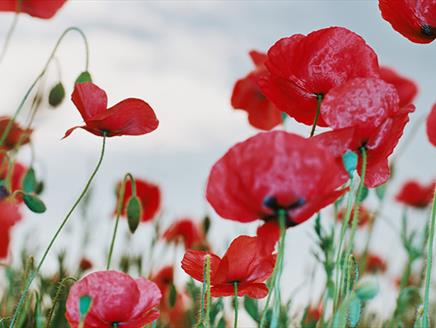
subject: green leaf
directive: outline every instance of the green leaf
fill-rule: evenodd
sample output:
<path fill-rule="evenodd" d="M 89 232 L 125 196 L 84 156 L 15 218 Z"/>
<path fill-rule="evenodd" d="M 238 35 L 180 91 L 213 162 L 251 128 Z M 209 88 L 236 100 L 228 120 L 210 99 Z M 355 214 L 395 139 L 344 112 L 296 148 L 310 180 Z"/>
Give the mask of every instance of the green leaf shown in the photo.
<path fill-rule="evenodd" d="M 358 156 L 355 152 L 351 151 L 347 151 L 342 157 L 342 161 L 345 169 L 348 173 L 350 177 L 352 176 L 354 171 L 356 170 L 358 162 Z"/>
<path fill-rule="evenodd" d="M 58 82 L 50 91 L 48 101 L 50 105 L 50 106 L 55 107 L 59 106 L 61 104 L 65 97 L 65 90 L 63 85 L 62 82 Z"/>
<path fill-rule="evenodd" d="M 384 199 L 386 191 L 387 185 L 386 183 L 376 188 L 375 189 L 376 194 L 379 200 L 382 201 Z"/>
<path fill-rule="evenodd" d="M 33 168 L 30 168 L 26 173 L 23 179 L 23 189 L 26 193 L 30 193 L 35 192 L 36 188 L 37 190 L 38 183 L 36 179 L 35 172 Z"/>
<path fill-rule="evenodd" d="M 258 302 L 255 300 L 247 296 L 245 296 L 244 299 L 244 307 L 247 312 L 254 321 L 258 323 L 260 322 L 260 316 L 258 306 Z"/>
<path fill-rule="evenodd" d="M 88 295 L 84 295 L 80 297 L 79 302 L 79 312 L 81 322 L 84 318 L 85 318 L 91 307 L 92 302 L 92 298 Z"/>
<path fill-rule="evenodd" d="M 175 286 L 172 282 L 170 285 L 169 294 L 169 304 L 170 308 L 173 308 L 175 306 L 177 298 L 177 291 Z"/>
<path fill-rule="evenodd" d="M 23 199 L 24 202 L 29 209 L 30 210 L 35 213 L 43 213 L 46 211 L 46 207 L 44 203 L 38 196 L 31 194 L 24 194 Z"/>
<path fill-rule="evenodd" d="M 142 213 L 142 205 L 140 199 L 136 196 L 134 196 L 129 199 L 127 206 L 127 216 L 129 228 L 132 234 L 136 231 L 137 228 L 141 219 Z"/>
<path fill-rule="evenodd" d="M 217 326 L 217 328 L 225 328 L 226 326 L 226 322 L 224 317 L 221 317 L 221 318 L 218 323 Z"/>
<path fill-rule="evenodd" d="M 84 71 L 78 76 L 75 82 L 75 84 L 79 84 L 87 82 L 92 82 L 92 78 L 90 73 L 88 71 Z"/>
<path fill-rule="evenodd" d="M 372 299 L 377 295 L 379 291 L 379 287 L 376 283 L 370 282 L 366 282 L 359 285 L 355 292 L 358 298 L 362 301 L 367 301 Z"/>
<path fill-rule="evenodd" d="M 361 314 L 361 302 L 358 297 L 353 297 L 350 302 L 348 318 L 349 326 L 353 328 L 357 326 L 359 322 Z"/>

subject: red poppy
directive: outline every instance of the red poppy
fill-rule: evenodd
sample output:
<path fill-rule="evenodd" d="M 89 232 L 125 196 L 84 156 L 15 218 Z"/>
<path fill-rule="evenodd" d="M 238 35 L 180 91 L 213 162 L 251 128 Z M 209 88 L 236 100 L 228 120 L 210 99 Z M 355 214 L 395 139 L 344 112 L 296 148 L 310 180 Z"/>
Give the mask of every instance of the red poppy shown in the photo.
<path fill-rule="evenodd" d="M 83 257 L 80 261 L 79 267 L 81 271 L 85 271 L 90 270 L 93 266 L 92 262 L 87 258 L 85 257 Z"/>
<path fill-rule="evenodd" d="M 205 241 L 203 233 L 198 224 L 194 223 L 191 219 L 185 218 L 186 219 L 181 219 L 175 222 L 164 232 L 163 237 L 167 242 L 173 242 L 178 243 L 179 241 L 183 242 L 186 249 L 196 248 L 198 249 L 203 246 Z"/>
<path fill-rule="evenodd" d="M 334 201 L 346 191 L 337 189 L 347 180 L 340 173 L 342 169 L 338 165 L 329 151 L 312 139 L 306 139 L 300 136 L 282 131 L 273 131 L 266 133 L 261 133 L 234 146 L 220 159 L 214 165 L 209 176 L 207 188 L 207 199 L 218 214 L 224 218 L 244 222 L 248 222 L 260 219 L 267 221 L 276 219 L 278 210 L 287 210 L 287 226 L 293 226 L 304 222 L 321 209 Z"/>
<path fill-rule="evenodd" d="M 378 273 L 384 273 L 387 269 L 387 265 L 385 260 L 376 254 L 370 253 L 367 254 L 366 265 L 366 271 L 373 274 Z"/>
<path fill-rule="evenodd" d="M 252 298 L 264 298 L 268 293 L 268 288 L 264 282 L 269 278 L 273 271 L 275 263 L 275 256 L 271 254 L 267 256 L 261 256 L 258 251 L 259 243 L 258 237 L 238 236 L 230 245 L 223 257 L 221 258 L 214 254 L 195 250 L 187 250 L 182 261 L 182 267 L 185 272 L 193 278 L 202 282 L 205 259 L 206 255 L 209 255 L 211 260 L 211 293 L 212 297 L 230 296 L 234 295 L 234 283 L 238 283 L 238 296 L 242 296 L 247 295 Z"/>
<path fill-rule="evenodd" d="M 28 144 L 30 141 L 30 136 L 33 131 L 30 129 L 25 129 L 21 128 L 17 122 L 13 122 L 10 130 L 2 144 L 1 147 L 7 150 L 11 150 L 22 145 Z M 12 119 L 9 117 L 4 116 L 0 118 L 0 137 L 2 136 L 7 126 Z"/>
<path fill-rule="evenodd" d="M 358 225 L 359 227 L 363 227 L 367 225 L 373 219 L 373 215 L 362 205 L 361 204 L 359 208 Z M 343 221 L 345 214 L 345 209 L 341 209 L 338 213 L 337 218 L 339 221 Z M 351 225 L 354 212 L 354 209 L 352 209 L 349 221 L 349 225 L 350 223 Z"/>
<path fill-rule="evenodd" d="M 22 164 L 18 162 L 14 162 L 12 167 L 11 184 L 11 192 L 13 192 L 17 190 L 22 189 L 22 185 L 23 179 L 27 171 L 27 168 Z M 6 160 L 6 157 L 0 154 L 0 180 L 4 180 L 8 177 L 9 167 L 8 169 L 8 164 Z"/>
<path fill-rule="evenodd" d="M 315 325 L 321 317 L 323 312 L 323 309 L 321 304 L 317 306 L 310 306 L 306 309 L 304 318 L 303 322 L 307 327 L 311 327 Z"/>
<path fill-rule="evenodd" d="M 8 200 L 1 200 L 0 203 L 0 259 L 3 259 L 7 257 L 9 252 L 10 234 L 11 229 L 15 223 L 21 220 L 21 215 L 18 207 L 15 203 Z"/>
<path fill-rule="evenodd" d="M 433 182 L 427 185 L 422 185 L 417 181 L 413 180 L 409 180 L 404 184 L 399 192 L 396 196 L 397 201 L 411 207 L 420 208 L 426 208 L 432 201 L 435 188 L 436 182 Z"/>
<path fill-rule="evenodd" d="M 278 40 L 268 51 L 268 59 L 265 64 L 270 74 L 259 79 L 259 84 L 266 96 L 282 111 L 287 113 L 299 122 L 309 125 L 314 123 L 317 107 L 317 98 L 326 95 L 330 89 L 338 86 L 355 77 L 379 77 L 379 69 L 377 57 L 375 53 L 360 36 L 344 28 L 338 27 L 331 27 L 312 32 L 306 36 L 299 34 Z M 317 124 L 321 126 L 327 126 L 321 117 Z"/>
<path fill-rule="evenodd" d="M 154 275 L 151 279 L 159 288 L 163 296 L 161 302 L 159 309 L 160 311 L 160 320 L 166 323 L 170 327 L 174 327 L 174 328 L 187 326 L 185 322 L 186 316 L 185 305 L 186 299 L 185 301 L 186 296 L 181 292 L 177 292 L 174 304 L 170 304 L 170 296 L 171 290 L 170 288 L 173 283 L 174 279 L 174 271 L 172 266 L 164 266 L 159 272 Z"/>
<path fill-rule="evenodd" d="M 76 84 L 72 96 L 72 100 L 85 122 L 85 126 L 77 126 L 70 129 L 66 132 L 64 138 L 68 137 L 76 128 L 82 128 L 95 135 L 100 136 L 105 132 L 108 137 L 127 135 L 141 135 L 149 133 L 155 130 L 158 126 L 158 121 L 153 110 L 147 103 L 140 99 L 132 98 L 128 98 L 107 109 L 107 96 L 105 92 L 97 86 L 90 82 Z"/>
<path fill-rule="evenodd" d="M 436 146 L 436 104 L 434 104 L 430 113 L 427 119 L 426 124 L 426 129 L 428 138 L 431 143 L 435 146 Z"/>
<path fill-rule="evenodd" d="M 241 109 L 247 111 L 249 123 L 254 127 L 264 130 L 269 130 L 283 122 L 281 113 L 270 100 L 266 98 L 259 86 L 257 84 L 258 79 L 267 73 L 265 62 L 267 58 L 266 54 L 258 52 L 253 50 L 249 53 L 252 60 L 256 67 L 253 71 L 243 78 L 238 80 L 234 86 L 231 99 L 231 104 L 234 109 Z"/>
<path fill-rule="evenodd" d="M 379 8 L 384 19 L 390 23 L 394 30 L 395 30 L 411 41 L 417 43 L 431 43 L 436 37 L 436 1 L 432 0 L 379 0 Z"/>
<path fill-rule="evenodd" d="M 92 298 L 91 306 L 84 323 L 84 327 L 114 327 L 114 323 L 119 327 L 139 328 L 153 321 L 159 317 L 159 312 L 156 308 L 161 300 L 161 293 L 158 287 L 152 282 L 144 278 L 134 279 L 127 274 L 115 271 L 97 271 L 86 276 L 74 284 L 69 293 L 66 305 L 66 317 L 71 327 L 75 328 L 79 326 L 80 315 L 79 310 L 79 301 L 81 297 L 86 295 Z"/>
<path fill-rule="evenodd" d="M 410 79 L 399 74 L 391 68 L 385 67 L 380 67 L 380 77 L 386 82 L 391 84 L 395 86 L 399 96 L 399 106 L 402 107 L 412 103 L 416 96 L 418 92 L 418 88 L 415 82 Z"/>
<path fill-rule="evenodd" d="M 394 87 L 380 79 L 370 78 L 356 78 L 330 91 L 324 99 L 321 108 L 321 114 L 327 124 L 334 129 L 354 128 L 354 134 L 350 149 L 358 152 L 364 147 L 367 153 L 367 166 L 365 180 L 365 185 L 372 188 L 380 185 L 386 182 L 390 174 L 388 163 L 388 157 L 393 151 L 398 142 L 409 119 L 408 114 L 414 111 L 414 106 L 410 104 L 400 109 L 398 93 Z M 359 173 L 361 169 L 361 161 L 359 161 Z"/>
<path fill-rule="evenodd" d="M 145 222 L 149 221 L 153 219 L 157 213 L 160 207 L 161 196 L 159 186 L 147 181 L 139 179 L 135 179 L 137 196 L 140 200 L 142 205 L 142 217 L 141 221 Z M 125 216 L 126 214 L 126 208 L 128 200 L 131 198 L 132 194 L 131 181 L 127 180 L 126 182 L 122 208 L 122 215 Z M 117 186 L 117 196 L 121 183 L 121 181 Z M 115 211 L 116 214 L 116 208 Z"/>
<path fill-rule="evenodd" d="M 56 13 L 63 5 L 67 0 L 2 0 L 0 3 L 0 11 L 15 12 L 25 13 L 31 16 L 44 19 L 48 19 L 53 17 Z"/>

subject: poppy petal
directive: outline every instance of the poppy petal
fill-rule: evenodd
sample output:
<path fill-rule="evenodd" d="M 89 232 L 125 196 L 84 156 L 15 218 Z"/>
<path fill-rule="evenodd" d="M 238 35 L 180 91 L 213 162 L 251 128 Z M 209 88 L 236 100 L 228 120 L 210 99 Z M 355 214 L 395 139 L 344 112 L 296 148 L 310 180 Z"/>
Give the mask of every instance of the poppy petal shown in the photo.
<path fill-rule="evenodd" d="M 159 311 L 153 309 L 159 306 L 162 296 L 161 292 L 157 285 L 153 282 L 144 278 L 140 278 L 135 280 L 136 281 L 140 294 L 139 299 L 132 313 L 129 323 L 126 327 L 137 327 L 145 325 L 159 317 Z"/>
<path fill-rule="evenodd" d="M 208 253 L 203 251 L 193 250 L 187 250 L 182 260 L 182 269 L 189 275 L 196 280 L 202 282 L 203 280 L 204 269 L 205 257 L 206 255 L 210 255 L 211 261 L 211 279 L 213 279 L 216 272 L 221 261 L 219 257 L 214 254 Z"/>
<path fill-rule="evenodd" d="M 387 67 L 380 67 L 380 77 L 385 81 L 390 84 L 394 85 L 398 93 L 400 101 L 399 106 L 402 107 L 412 103 L 418 92 L 418 88 L 416 83 L 410 79 L 399 74 L 392 69 Z"/>
<path fill-rule="evenodd" d="M 426 124 L 426 129 L 428 138 L 431 143 L 435 146 L 436 146 L 436 104 L 434 104 L 430 113 L 427 119 Z"/>
<path fill-rule="evenodd" d="M 260 299 L 266 297 L 268 293 L 268 289 L 264 283 L 242 283 L 238 285 L 238 296 L 244 296 L 246 295 L 252 298 L 256 299 Z M 231 284 L 224 284 L 226 285 L 211 286 L 211 295 L 214 297 L 234 296 L 234 286 Z"/>
<path fill-rule="evenodd" d="M 73 102 L 79 111 L 82 117 L 85 122 L 92 119 L 96 116 L 105 113 L 107 108 L 107 97 L 106 92 L 91 82 L 76 84 L 71 98 Z"/>

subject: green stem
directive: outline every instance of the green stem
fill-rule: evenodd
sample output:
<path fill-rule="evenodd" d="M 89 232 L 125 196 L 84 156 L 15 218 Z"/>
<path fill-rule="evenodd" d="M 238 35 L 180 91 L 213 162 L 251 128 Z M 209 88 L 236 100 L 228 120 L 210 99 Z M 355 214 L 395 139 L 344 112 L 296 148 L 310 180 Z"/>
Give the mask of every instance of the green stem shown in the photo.
<path fill-rule="evenodd" d="M 266 314 L 268 310 L 272 294 L 274 291 L 275 299 L 273 313 L 272 322 L 271 326 L 272 328 L 274 319 L 278 319 L 281 304 L 280 297 L 280 278 L 282 271 L 282 265 L 284 254 L 285 247 L 286 223 L 286 217 L 287 213 L 286 210 L 280 210 L 279 213 L 280 237 L 278 245 L 278 255 L 276 260 L 276 264 L 273 271 L 271 279 L 270 289 L 272 289 L 268 294 L 264 309 L 263 310 L 260 323 L 260 328 L 264 327 L 265 322 L 266 318 Z M 276 314 L 276 317 L 273 316 Z"/>
<path fill-rule="evenodd" d="M 238 299 L 238 282 L 235 282 L 233 283 L 234 287 L 234 309 L 235 313 L 234 318 L 234 328 L 237 328 L 238 318 L 238 308 L 239 304 Z"/>
<path fill-rule="evenodd" d="M 79 33 L 82 37 L 84 41 L 85 45 L 86 57 L 86 65 L 85 63 L 86 70 L 88 70 L 89 62 L 89 45 L 86 37 L 84 33 L 79 28 L 75 27 L 69 27 L 62 33 L 60 37 L 57 41 L 45 65 L 40 73 L 36 78 L 27 91 L 24 97 L 21 101 L 13 116 L 9 121 L 2 134 L 0 138 L 0 146 L 2 146 L 8 135 L 12 127 L 23 107 L 31 92 L 38 83 L 39 81 L 44 75 L 48 68 L 50 63 L 55 55 L 58 48 L 65 36 L 71 31 L 75 31 Z"/>
<path fill-rule="evenodd" d="M 123 205 L 123 201 L 125 193 L 125 187 L 127 178 L 130 178 L 131 181 L 132 195 L 136 195 L 136 184 L 132 174 L 128 173 L 124 176 L 124 177 L 119 190 L 116 217 L 113 233 L 107 260 L 106 270 L 109 270 L 111 263 L 112 256 L 116 238 L 119 222 L 121 215 Z"/>
<path fill-rule="evenodd" d="M 64 219 L 54 235 L 51 240 L 43 255 L 36 268 L 29 276 L 28 281 L 24 290 L 14 313 L 13 319 L 10 324 L 10 328 L 13 328 L 16 321 L 20 313 L 30 287 L 34 279 L 39 272 L 49 252 L 57 238 L 71 216 L 74 211 L 86 194 L 103 161 L 105 151 L 106 141 L 106 132 L 103 135 L 103 140 L 100 157 L 98 162 L 95 168 L 87 182 L 82 192 Z"/>
<path fill-rule="evenodd" d="M 7 33 L 6 37 L 1 54 L 0 55 L 0 64 L 1 64 L 6 54 L 8 47 L 10 43 L 11 38 L 15 29 L 16 28 L 19 16 L 19 12 L 16 12 L 16 13 L 13 20 L 11 25 Z"/>
<path fill-rule="evenodd" d="M 339 289 L 340 264 L 342 249 L 343 242 L 345 238 L 345 234 L 348 226 L 351 214 L 353 202 L 353 176 L 350 179 L 350 191 L 348 192 L 348 196 L 346 210 L 344 218 L 342 222 L 338 249 L 337 251 L 335 265 L 336 272 L 335 273 L 335 286 L 333 302 L 333 309 L 335 313 L 338 305 L 340 287 Z"/>
<path fill-rule="evenodd" d="M 211 297 L 211 259 L 209 255 L 206 258 L 206 314 L 205 318 L 206 322 L 205 326 L 208 327 L 210 326 L 210 317 Z"/>
<path fill-rule="evenodd" d="M 430 285 L 431 279 L 432 263 L 432 259 L 434 235 L 436 216 L 436 190 L 435 188 L 431 213 L 430 227 L 427 244 L 428 244 L 427 262 L 426 271 L 425 285 L 424 304 L 424 312 L 423 314 L 426 325 L 424 326 L 429 327 L 429 301 Z"/>
<path fill-rule="evenodd" d="M 321 104 L 323 97 L 321 94 L 318 94 L 317 97 L 317 107 L 314 120 L 310 134 L 310 138 L 311 137 L 314 135 L 316 128 L 319 117 L 320 116 Z"/>

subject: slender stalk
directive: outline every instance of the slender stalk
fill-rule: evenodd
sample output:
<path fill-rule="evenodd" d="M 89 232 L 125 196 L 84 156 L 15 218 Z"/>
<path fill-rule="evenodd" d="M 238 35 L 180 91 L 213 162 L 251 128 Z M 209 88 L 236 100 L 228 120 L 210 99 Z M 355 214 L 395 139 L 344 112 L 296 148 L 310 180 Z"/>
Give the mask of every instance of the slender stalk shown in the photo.
<path fill-rule="evenodd" d="M 136 195 L 136 184 L 132 174 L 128 173 L 124 176 L 124 177 L 119 190 L 117 206 L 116 214 L 116 218 L 112 237 L 109 251 L 107 261 L 106 270 L 110 270 L 111 261 L 117 233 L 119 222 L 121 215 L 123 205 L 123 201 L 125 193 L 126 183 L 127 178 L 130 178 L 131 181 L 132 195 Z"/>
<path fill-rule="evenodd" d="M 333 302 L 333 311 L 335 312 L 337 308 L 339 299 L 339 292 L 340 288 L 339 287 L 340 265 L 340 261 L 342 252 L 342 248 L 343 242 L 345 238 L 345 234 L 350 220 L 353 202 L 353 177 L 350 177 L 350 190 L 348 193 L 347 203 L 345 215 L 342 223 L 339 242 L 335 263 L 335 286 Z"/>
<path fill-rule="evenodd" d="M 234 318 L 234 328 L 237 328 L 238 318 L 238 308 L 239 304 L 238 299 L 238 282 L 234 282 L 233 284 L 234 288 L 234 309 L 235 313 Z"/>
<path fill-rule="evenodd" d="M 2 146 L 8 135 L 11 129 L 13 124 L 16 120 L 31 92 L 46 72 L 48 68 L 50 63 L 54 57 L 56 52 L 65 36 L 71 31 L 75 31 L 81 35 L 83 39 L 85 44 L 86 58 L 86 65 L 85 63 L 86 70 L 88 70 L 89 64 L 89 45 L 86 37 L 82 30 L 76 27 L 69 27 L 61 34 L 48 58 L 47 62 L 40 73 L 33 82 L 25 94 L 25 95 L 21 101 L 13 116 L 9 121 L 0 138 L 0 146 Z"/>
<path fill-rule="evenodd" d="M 206 258 L 206 315 L 205 320 L 206 318 L 206 325 L 204 326 L 209 327 L 210 325 L 210 316 L 211 296 L 211 259 L 209 255 Z"/>
<path fill-rule="evenodd" d="M 25 288 L 15 310 L 14 315 L 9 327 L 13 328 L 16 321 L 20 313 L 30 287 L 34 279 L 39 272 L 49 252 L 56 240 L 62 230 L 68 221 L 74 211 L 86 194 L 89 188 L 101 165 L 104 157 L 105 152 L 106 140 L 106 132 L 103 135 L 103 141 L 99 160 L 95 168 L 87 182 L 82 192 L 70 210 L 67 214 L 59 227 L 52 238 L 42 257 L 37 266 L 35 270 L 30 274 Z"/>
<path fill-rule="evenodd" d="M 200 319 L 197 326 L 201 326 L 205 327 L 209 326 L 209 322 L 210 300 L 210 255 L 206 255 L 203 268 L 203 285 L 201 299 Z M 207 308 L 205 313 L 205 307 Z"/>
<path fill-rule="evenodd" d="M 310 138 L 311 137 L 314 135 L 316 128 L 317 124 L 320 114 L 321 104 L 323 97 L 321 94 L 318 94 L 317 97 L 317 107 L 314 120 L 310 134 Z"/>
<path fill-rule="evenodd" d="M 0 55 L 0 64 L 1 64 L 5 56 L 10 43 L 11 38 L 15 29 L 16 28 L 19 16 L 19 10 L 15 15 L 11 25 L 7 33 L 5 41 L 3 46 L 2 51 Z"/>
<path fill-rule="evenodd" d="M 426 271 L 425 285 L 424 304 L 424 311 L 423 315 L 425 324 L 424 323 L 425 328 L 430 326 L 429 309 L 429 301 L 430 287 L 432 267 L 433 249 L 434 234 L 436 217 L 436 188 L 435 188 L 431 213 L 430 227 L 427 244 L 428 244 L 427 260 Z"/>
<path fill-rule="evenodd" d="M 266 318 L 266 314 L 268 310 L 271 297 L 274 291 L 275 299 L 274 308 L 274 312 L 277 316 L 278 320 L 277 305 L 277 301 L 279 306 L 278 311 L 279 313 L 280 309 L 280 278 L 282 271 L 282 264 L 284 255 L 286 228 L 286 217 L 287 213 L 286 210 L 280 210 L 278 214 L 279 218 L 280 232 L 280 237 L 278 245 L 278 255 L 276 260 L 276 264 L 273 271 L 271 278 L 270 289 L 272 289 L 268 294 L 266 302 L 261 317 L 260 328 L 264 327 Z M 272 322 L 274 318 L 274 314 L 272 320 Z"/>

